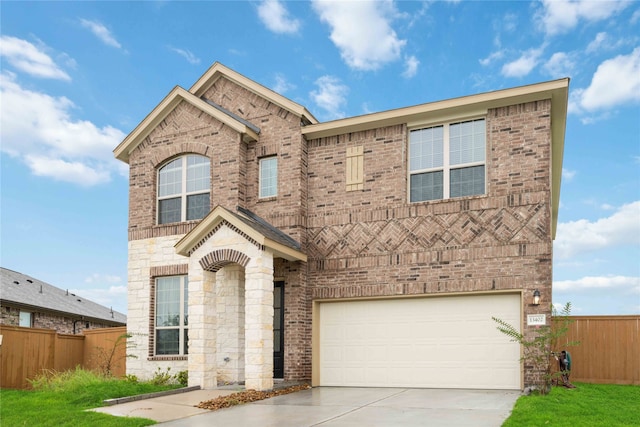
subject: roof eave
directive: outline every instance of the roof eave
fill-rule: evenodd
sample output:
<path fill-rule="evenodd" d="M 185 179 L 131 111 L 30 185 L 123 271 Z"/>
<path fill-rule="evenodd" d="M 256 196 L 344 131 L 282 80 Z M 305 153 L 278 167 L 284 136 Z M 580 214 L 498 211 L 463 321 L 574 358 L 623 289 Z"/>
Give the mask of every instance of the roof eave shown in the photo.
<path fill-rule="evenodd" d="M 313 139 L 337 135 L 386 126 L 436 120 L 441 117 L 455 115 L 472 115 L 480 113 L 489 109 L 548 98 L 551 98 L 553 93 L 567 89 L 569 78 L 558 80 L 462 97 L 364 115 L 310 125 L 302 129 L 302 134 L 308 139 Z"/>
<path fill-rule="evenodd" d="M 206 235 L 222 221 L 226 221 L 238 229 L 259 244 L 271 250 L 274 254 L 291 261 L 307 261 L 307 256 L 303 253 L 266 237 L 242 221 L 226 209 L 221 206 L 217 206 L 191 231 L 176 243 L 174 247 L 177 254 L 184 256 L 189 256 L 190 252 L 197 243 L 204 239 Z"/>
<path fill-rule="evenodd" d="M 177 85 L 152 111 L 114 150 L 115 157 L 123 162 L 128 163 L 130 154 L 166 117 L 179 103 L 185 101 L 223 123 L 242 135 L 243 141 L 248 142 L 258 140 L 258 133 L 243 123 L 215 108 L 204 101 Z"/>
<path fill-rule="evenodd" d="M 126 321 L 119 321 L 114 318 L 102 318 L 88 315 L 60 310 L 24 303 L 4 299 L 0 299 L 0 306 L 14 306 L 18 308 L 23 308 L 30 311 L 39 312 L 46 312 L 69 317 L 82 317 L 83 320 L 92 321 L 96 323 L 109 323 L 121 325 L 126 325 Z"/>

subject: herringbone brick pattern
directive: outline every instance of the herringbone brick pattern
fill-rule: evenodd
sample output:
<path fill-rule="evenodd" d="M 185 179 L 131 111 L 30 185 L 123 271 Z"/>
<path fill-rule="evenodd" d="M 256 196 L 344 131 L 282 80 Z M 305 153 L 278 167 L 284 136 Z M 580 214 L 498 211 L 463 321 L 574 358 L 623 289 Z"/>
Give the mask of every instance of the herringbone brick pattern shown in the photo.
<path fill-rule="evenodd" d="M 411 217 L 363 223 L 362 222 L 327 226 L 309 230 L 309 255 L 311 259 L 336 258 L 410 252 L 438 249 L 480 246 L 484 247 L 510 243 L 535 243 L 544 242 L 548 232 L 541 205 L 477 211 L 470 211 L 441 215 L 430 215 L 422 217 Z"/>

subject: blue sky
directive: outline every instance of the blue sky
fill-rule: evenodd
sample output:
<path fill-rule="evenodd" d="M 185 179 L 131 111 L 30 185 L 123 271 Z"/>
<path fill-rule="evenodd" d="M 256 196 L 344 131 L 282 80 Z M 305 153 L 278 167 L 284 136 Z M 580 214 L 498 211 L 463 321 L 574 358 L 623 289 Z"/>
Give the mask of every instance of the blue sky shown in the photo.
<path fill-rule="evenodd" d="M 640 314 L 640 2 L 623 1 L 438 1 L 279 2 L 273 0 L 245 2 L 2 2 L 0 51 L 1 212 L 0 264 L 126 313 L 127 223 L 128 186 L 126 165 L 114 159 L 112 151 L 176 84 L 188 89 L 215 60 L 307 107 L 321 121 L 379 111 L 562 78 L 571 78 L 558 232 L 554 247 L 554 304 L 573 303 L 573 314 Z"/>

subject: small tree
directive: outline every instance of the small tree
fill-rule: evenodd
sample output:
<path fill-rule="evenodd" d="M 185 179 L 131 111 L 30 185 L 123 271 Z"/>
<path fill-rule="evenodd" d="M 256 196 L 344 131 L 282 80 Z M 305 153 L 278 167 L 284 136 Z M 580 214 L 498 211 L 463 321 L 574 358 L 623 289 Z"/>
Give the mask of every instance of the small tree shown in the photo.
<path fill-rule="evenodd" d="M 126 333 L 118 336 L 111 347 L 107 348 L 96 346 L 97 353 L 94 360 L 101 373 L 107 376 L 112 376 L 112 371 L 114 366 L 123 359 L 130 357 L 134 358 L 138 356 L 130 354 L 126 354 L 126 350 L 132 347 L 127 341 L 128 338 L 131 338 L 131 334 Z M 125 355 L 120 357 L 118 350 L 121 346 L 125 348 Z"/>
<path fill-rule="evenodd" d="M 536 385 L 537 388 L 541 394 L 547 394 L 550 390 L 554 378 L 562 374 L 559 372 L 552 373 L 551 364 L 552 349 L 555 349 L 558 344 L 559 339 L 565 336 L 568 331 L 570 323 L 574 322 L 569 317 L 571 309 L 571 304 L 569 301 L 561 310 L 559 314 L 556 309 L 552 306 L 552 318 L 549 325 L 545 325 L 536 330 L 532 337 L 527 338 L 513 326 L 503 320 L 493 317 L 491 318 L 498 324 L 497 328 L 500 332 L 510 337 L 512 341 L 518 342 L 523 347 L 523 355 L 520 360 L 525 363 L 533 367 L 533 369 L 541 374 Z M 567 346 L 577 345 L 580 342 L 568 342 Z"/>

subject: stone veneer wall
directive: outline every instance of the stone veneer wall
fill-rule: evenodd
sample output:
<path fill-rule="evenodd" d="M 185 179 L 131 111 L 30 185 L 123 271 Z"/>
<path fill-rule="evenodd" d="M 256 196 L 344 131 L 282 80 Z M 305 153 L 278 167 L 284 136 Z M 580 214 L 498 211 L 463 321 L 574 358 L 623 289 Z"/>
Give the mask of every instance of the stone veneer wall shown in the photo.
<path fill-rule="evenodd" d="M 127 374 L 135 375 L 140 378 L 151 378 L 159 367 L 163 372 L 167 367 L 171 367 L 171 372 L 176 373 L 187 369 L 187 357 L 181 356 L 163 356 L 153 357 L 153 320 L 151 311 L 154 306 L 155 298 L 152 285 L 154 277 L 181 274 L 187 274 L 187 259 L 175 253 L 174 247 L 181 235 L 130 241 L 128 247 L 128 298 L 127 331 L 133 336 L 127 341 L 131 344 L 128 352 L 136 357 L 127 358 Z"/>

